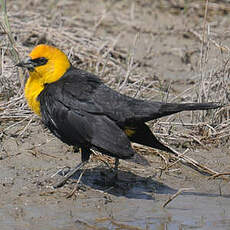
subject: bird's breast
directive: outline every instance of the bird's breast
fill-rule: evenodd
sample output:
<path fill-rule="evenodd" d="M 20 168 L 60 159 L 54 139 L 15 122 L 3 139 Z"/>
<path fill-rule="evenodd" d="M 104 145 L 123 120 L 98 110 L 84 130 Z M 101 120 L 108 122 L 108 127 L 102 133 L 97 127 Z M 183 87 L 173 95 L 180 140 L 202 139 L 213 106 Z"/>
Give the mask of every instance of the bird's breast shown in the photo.
<path fill-rule="evenodd" d="M 29 106 L 36 114 L 40 116 L 40 103 L 37 99 L 39 95 L 44 88 L 44 87 L 38 80 L 33 78 L 34 77 L 29 77 L 26 83 L 25 88 L 25 95 L 27 102 Z"/>

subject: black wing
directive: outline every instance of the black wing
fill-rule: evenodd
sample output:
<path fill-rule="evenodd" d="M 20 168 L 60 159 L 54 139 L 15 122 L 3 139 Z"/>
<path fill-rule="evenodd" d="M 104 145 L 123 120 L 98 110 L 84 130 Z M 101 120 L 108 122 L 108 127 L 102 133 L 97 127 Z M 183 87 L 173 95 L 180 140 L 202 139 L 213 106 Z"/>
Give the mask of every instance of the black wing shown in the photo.
<path fill-rule="evenodd" d="M 135 99 L 121 94 L 102 83 L 98 77 L 88 72 L 71 67 L 65 74 L 63 77 L 56 82 L 52 84 L 54 87 L 58 87 L 61 92 L 58 94 L 60 99 L 64 104 L 72 109 L 77 108 L 82 110 L 91 114 L 104 115 L 113 121 L 122 128 L 128 125 L 132 126 L 141 123 L 185 110 L 200 110 L 213 109 L 221 106 L 217 103 L 185 103 L 183 104 L 158 102 Z"/>
<path fill-rule="evenodd" d="M 87 95 L 87 89 L 80 94 L 78 98 L 68 90 L 71 83 L 67 81 L 65 84 L 58 84 L 54 83 L 47 85 L 39 96 L 38 100 L 40 101 L 41 109 L 42 119 L 46 126 L 59 138 L 64 142 L 70 145 L 76 145 L 81 147 L 94 148 L 105 154 L 124 159 L 132 157 L 135 152 L 132 150 L 129 140 L 122 130 L 117 126 L 115 122 L 110 119 L 106 116 L 90 101 L 85 100 L 85 92 Z"/>
<path fill-rule="evenodd" d="M 71 67 L 64 75 L 64 76 L 55 82 L 47 85 L 41 94 L 38 99 L 41 100 L 43 92 L 47 92 L 47 98 L 54 103 L 54 101 L 59 101 L 68 111 L 68 109 L 80 115 L 84 114 L 98 116 L 102 119 L 102 117 L 109 120 L 123 129 L 126 126 L 135 126 L 139 123 L 140 124 L 150 120 L 182 111 L 187 110 L 194 110 L 218 108 L 220 104 L 212 103 L 189 103 L 183 104 L 167 103 L 147 101 L 135 99 L 119 93 L 113 90 L 102 83 L 98 77 L 90 73 Z M 48 110 L 47 106 L 44 110 Z"/>
<path fill-rule="evenodd" d="M 53 88 L 58 88 L 59 92 L 55 92 L 59 96 L 59 100 L 63 102 L 66 106 L 72 109 L 77 108 L 88 113 L 93 114 L 100 115 L 104 115 L 112 120 L 121 127 L 130 123 L 143 122 L 156 118 L 162 103 L 160 102 L 152 102 L 135 99 L 119 93 L 108 87 L 96 76 L 88 72 L 71 67 L 65 74 L 63 77 L 56 82 L 49 85 L 46 87 Z"/>

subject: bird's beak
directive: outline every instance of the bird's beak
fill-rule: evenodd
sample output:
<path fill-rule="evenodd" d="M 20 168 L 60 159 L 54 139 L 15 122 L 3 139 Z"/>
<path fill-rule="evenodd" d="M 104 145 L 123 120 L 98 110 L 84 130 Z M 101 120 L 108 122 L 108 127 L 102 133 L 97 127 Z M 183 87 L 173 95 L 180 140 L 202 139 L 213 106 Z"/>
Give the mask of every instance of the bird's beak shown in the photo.
<path fill-rule="evenodd" d="M 27 60 L 23 62 L 24 61 L 17 63 L 19 64 L 14 65 L 18 67 L 26 68 L 30 71 L 34 70 L 35 64 L 32 59 L 28 58 L 30 59 L 27 59 Z"/>

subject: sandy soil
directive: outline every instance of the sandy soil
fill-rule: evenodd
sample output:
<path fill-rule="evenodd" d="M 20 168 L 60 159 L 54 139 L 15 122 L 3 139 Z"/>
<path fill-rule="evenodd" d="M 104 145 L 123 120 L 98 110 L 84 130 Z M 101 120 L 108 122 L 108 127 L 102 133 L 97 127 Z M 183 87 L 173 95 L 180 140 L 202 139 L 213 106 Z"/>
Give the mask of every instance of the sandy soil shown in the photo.
<path fill-rule="evenodd" d="M 150 166 L 146 167 L 127 161 L 121 161 L 117 182 L 111 184 L 113 159 L 97 155 L 93 156 L 82 177 L 81 182 L 77 184 L 80 173 L 73 178 L 62 188 L 54 189 L 50 186 L 62 175 L 51 176 L 59 169 L 67 166 L 73 167 L 80 162 L 80 155 L 51 135 L 43 126 L 38 118 L 28 119 L 11 128 L 15 121 L 1 117 L 0 124 L 1 137 L 0 180 L 1 199 L 0 204 L 0 221 L 2 230 L 41 229 L 152 229 L 230 229 L 230 190 L 228 178 L 214 180 L 178 163 L 168 170 L 161 170 L 165 165 L 163 158 L 159 156 L 155 150 L 135 145 L 137 151 L 148 159 Z M 228 52 L 221 52 L 217 45 L 225 46 L 229 45 L 229 14 L 230 4 L 220 0 L 218 4 L 210 3 L 207 19 L 210 31 L 210 37 L 215 42 L 210 42 L 204 64 L 200 67 L 201 41 L 198 35 L 202 38 L 204 9 L 204 4 L 198 1 L 64 1 L 38 1 L 8 1 L 8 13 L 20 55 L 24 58 L 35 44 L 42 41 L 57 45 L 70 55 L 72 62 L 80 67 L 96 73 L 110 86 L 128 94 L 150 99 L 172 100 L 189 87 L 195 86 L 201 73 L 211 70 L 215 72 L 222 64 Z M 160 124 L 151 123 L 154 131 L 174 148 L 183 152 L 187 146 L 192 148 L 187 155 L 217 172 L 230 171 L 229 139 L 227 135 L 219 140 L 200 138 L 200 145 L 195 141 L 170 134 L 169 127 L 163 125 L 163 129 L 167 129 L 166 135 L 160 131 Z M 11 82 L 10 78 L 4 81 L 4 73 L 9 70 L 3 67 L 0 99 L 4 102 L 11 97 L 9 91 L 18 92 L 19 82 L 9 89 L 7 84 Z M 184 134 L 193 134 L 199 131 L 180 125 L 174 125 L 172 129 Z M 161 206 L 181 188 L 189 188 L 169 204 L 165 209 Z M 191 122 L 191 114 L 185 113 L 172 118 L 177 121 Z M 106 58 L 105 44 L 113 44 L 117 52 L 111 53 L 110 60 Z M 192 92 L 177 99 L 181 101 L 194 99 L 199 88 L 195 88 Z M 119 80 L 127 74 L 130 70 L 130 76 L 124 88 Z M 4 40 L 1 44 L 3 52 L 8 44 L 6 35 L 0 34 Z M 11 66 L 10 53 L 6 51 L 5 65 Z M 10 76 L 18 82 L 18 70 L 14 69 Z M 110 66 L 104 72 L 97 63 Z M 205 122 L 212 122 L 207 116 Z M 94 49 L 98 51 L 95 59 Z M 163 118 L 163 122 L 172 121 Z M 27 107 L 24 114 L 29 114 Z M 102 162 L 107 161 L 110 167 Z M 54 34 L 59 32 L 60 38 Z M 87 42 L 83 41 L 87 36 Z"/>

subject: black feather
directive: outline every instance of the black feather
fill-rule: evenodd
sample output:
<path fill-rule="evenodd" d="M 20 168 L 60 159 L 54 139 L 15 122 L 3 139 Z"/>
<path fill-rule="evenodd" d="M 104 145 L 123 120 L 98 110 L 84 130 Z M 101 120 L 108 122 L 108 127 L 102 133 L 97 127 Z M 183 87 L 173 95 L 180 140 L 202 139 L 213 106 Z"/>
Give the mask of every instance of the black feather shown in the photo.
<path fill-rule="evenodd" d="M 149 129 L 145 122 L 168 115 L 186 110 L 199 110 L 214 109 L 221 106 L 217 103 L 187 103 L 183 104 L 146 101 L 132 98 L 121 94 L 111 89 L 101 82 L 98 77 L 90 73 L 75 68 L 71 66 L 69 70 L 56 82 L 46 85 L 44 90 L 40 94 L 38 98 L 40 102 L 40 107 L 43 121 L 48 128 L 59 138 L 65 143 L 87 149 L 93 148 L 98 150 L 105 154 L 118 158 L 131 158 L 134 154 L 129 141 L 135 142 L 165 151 L 171 152 L 171 150 L 159 142 Z M 126 126 L 132 126 L 135 130 L 135 134 L 129 137 L 126 136 L 124 131 Z"/>

